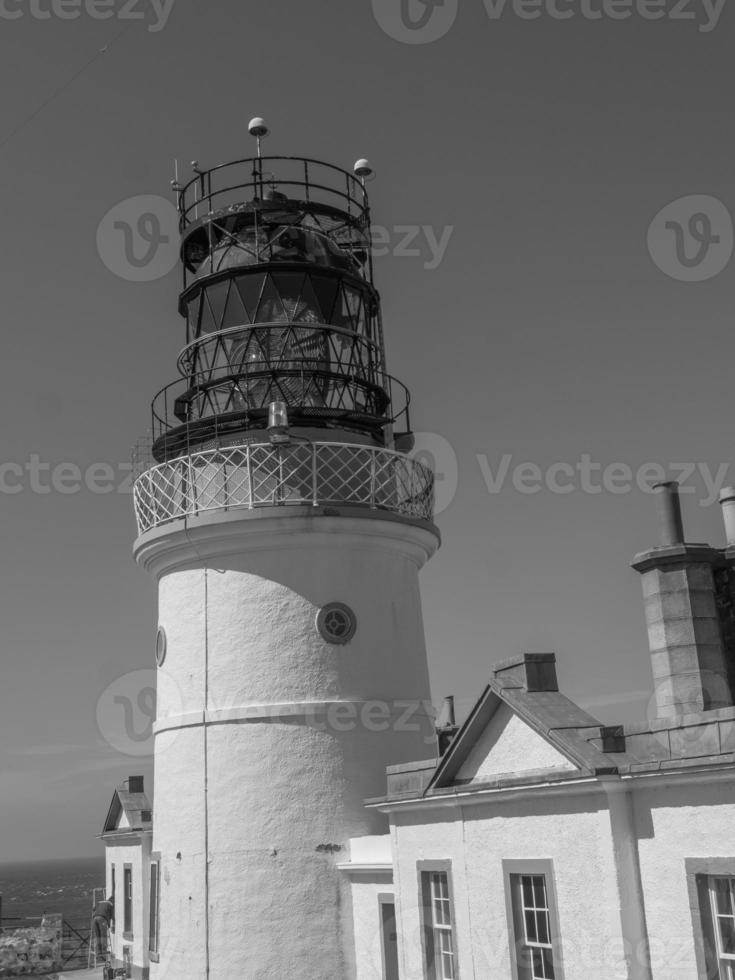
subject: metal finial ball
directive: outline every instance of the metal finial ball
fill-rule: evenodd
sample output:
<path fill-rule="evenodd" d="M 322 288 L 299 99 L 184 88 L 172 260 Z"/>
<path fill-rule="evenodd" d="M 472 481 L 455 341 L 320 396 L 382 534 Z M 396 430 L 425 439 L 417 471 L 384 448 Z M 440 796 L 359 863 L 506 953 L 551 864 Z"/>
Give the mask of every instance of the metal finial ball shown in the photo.
<path fill-rule="evenodd" d="M 362 178 L 371 177 L 374 171 L 367 159 L 359 159 L 354 165 L 353 170 L 357 177 Z"/>
<path fill-rule="evenodd" d="M 191 166 L 193 170 L 197 171 L 199 168 L 199 163 L 197 160 L 193 160 L 192 162 L 191 160 Z"/>
<path fill-rule="evenodd" d="M 269 131 L 264 119 L 257 117 L 250 121 L 248 128 L 250 135 L 260 138 L 265 137 Z"/>

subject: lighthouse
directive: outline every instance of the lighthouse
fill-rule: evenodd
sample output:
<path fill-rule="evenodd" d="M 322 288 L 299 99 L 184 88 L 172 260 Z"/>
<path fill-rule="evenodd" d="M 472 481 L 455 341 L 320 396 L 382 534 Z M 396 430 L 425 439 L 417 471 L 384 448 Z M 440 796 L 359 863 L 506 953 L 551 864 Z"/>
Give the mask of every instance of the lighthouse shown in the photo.
<path fill-rule="evenodd" d="M 186 323 L 186 343 L 178 358 L 178 378 L 153 400 L 153 460 L 135 483 L 136 558 L 158 584 L 158 682 L 152 851 L 157 875 L 152 979 L 347 980 L 354 975 L 350 890 L 337 865 L 349 859 L 349 839 L 386 832 L 385 817 L 362 801 L 383 794 L 385 768 L 436 754 L 419 586 L 419 570 L 440 544 L 433 518 L 433 473 L 410 452 L 409 391 L 387 372 L 380 302 L 373 280 L 368 161 L 359 160 L 352 172 L 311 158 L 263 156 L 267 125 L 258 118 L 250 124 L 256 155 L 206 170 L 196 163 L 188 184 L 175 183 L 180 219 L 183 285 L 178 308 Z"/>

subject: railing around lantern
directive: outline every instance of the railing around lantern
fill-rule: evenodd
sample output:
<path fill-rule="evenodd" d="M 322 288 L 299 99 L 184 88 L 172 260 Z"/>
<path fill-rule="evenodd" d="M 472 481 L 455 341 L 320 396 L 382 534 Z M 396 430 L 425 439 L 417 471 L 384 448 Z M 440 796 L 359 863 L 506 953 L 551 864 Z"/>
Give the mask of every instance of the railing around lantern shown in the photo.
<path fill-rule="evenodd" d="M 385 511 L 408 518 L 429 521 L 433 519 L 434 475 L 423 463 L 397 452 L 354 444 L 303 441 L 280 445 L 268 443 L 246 444 L 193 453 L 153 467 L 139 476 L 134 487 L 135 511 L 140 535 L 173 521 L 217 511 L 305 505 L 314 507 L 344 505 Z"/>
<path fill-rule="evenodd" d="M 320 203 L 343 213 L 356 225 L 369 226 L 369 208 L 367 194 L 361 181 L 353 174 L 334 165 L 308 158 L 280 156 L 270 156 L 259 158 L 247 158 L 219 165 L 207 170 L 199 170 L 189 182 L 179 189 L 178 200 L 182 232 L 215 211 L 244 200 L 243 193 L 261 200 L 267 190 L 285 192 L 285 197 L 316 205 Z"/>
<path fill-rule="evenodd" d="M 405 424 L 405 429 L 410 430 L 410 393 L 399 380 L 383 374 L 380 385 L 345 371 L 320 369 L 318 358 L 289 358 L 288 365 L 272 366 L 263 362 L 248 362 L 235 371 L 225 366 L 201 372 L 188 378 L 180 378 L 159 391 L 152 402 L 152 430 L 154 443 L 163 447 L 159 459 L 166 455 L 180 455 L 204 441 L 245 428 L 262 428 L 267 417 L 268 405 L 275 400 L 286 401 L 293 424 L 309 424 L 326 419 L 368 432 L 376 431 L 391 423 Z"/>

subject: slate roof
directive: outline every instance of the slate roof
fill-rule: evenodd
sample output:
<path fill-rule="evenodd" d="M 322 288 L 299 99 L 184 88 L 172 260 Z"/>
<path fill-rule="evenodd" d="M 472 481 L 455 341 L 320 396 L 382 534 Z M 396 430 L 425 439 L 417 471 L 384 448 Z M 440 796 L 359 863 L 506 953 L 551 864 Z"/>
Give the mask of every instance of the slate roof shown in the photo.
<path fill-rule="evenodd" d="M 494 789 L 535 786 L 586 779 L 646 774 L 699 767 L 735 767 L 735 707 L 636 725 L 606 726 L 558 691 L 555 654 L 525 654 L 497 665 L 485 690 L 441 758 L 389 767 L 387 797 L 369 803 L 391 802 Z M 503 773 L 482 782 L 469 783 L 458 779 L 459 771 L 496 711 L 505 703 L 514 713 L 564 756 L 574 766 L 572 770 L 549 769 Z"/>
<path fill-rule="evenodd" d="M 152 829 L 152 807 L 145 792 L 130 791 L 127 782 L 115 789 L 103 829 L 102 834 L 127 833 Z M 119 828 L 120 817 L 124 812 L 130 826 L 126 828 Z"/>

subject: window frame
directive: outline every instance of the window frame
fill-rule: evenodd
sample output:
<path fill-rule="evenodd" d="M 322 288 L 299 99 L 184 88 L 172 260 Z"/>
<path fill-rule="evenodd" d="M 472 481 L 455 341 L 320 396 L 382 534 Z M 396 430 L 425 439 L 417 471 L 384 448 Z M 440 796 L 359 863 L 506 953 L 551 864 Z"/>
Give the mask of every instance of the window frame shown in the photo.
<path fill-rule="evenodd" d="M 718 919 L 723 918 L 731 919 L 735 931 L 735 876 L 721 874 L 708 876 L 707 880 L 710 900 L 710 914 L 711 914 L 718 961 L 718 968 L 721 974 L 723 965 L 720 961 L 726 960 L 731 967 L 732 978 L 726 980 L 735 980 L 735 952 L 729 953 L 724 950 L 722 944 L 722 936 Z M 725 915 L 718 910 L 716 884 L 722 881 L 727 882 L 728 886 L 731 911 L 729 915 Z"/>
<path fill-rule="evenodd" d="M 695 953 L 698 975 L 709 980 L 722 980 L 721 959 L 719 955 L 720 943 L 713 914 L 712 897 L 710 883 L 713 878 L 735 878 L 735 858 L 711 857 L 709 858 L 688 858 L 684 861 L 692 920 Z M 735 960 L 731 961 L 728 956 L 727 960 L 735 969 Z"/>
<path fill-rule="evenodd" d="M 519 960 L 520 949 L 550 949 L 554 980 L 564 980 L 563 950 L 558 918 L 558 906 L 555 883 L 554 865 L 551 859 L 532 860 L 503 860 L 502 863 L 510 957 L 513 980 L 532 980 L 532 970 Z M 527 941 L 527 927 L 524 913 L 527 909 L 523 904 L 522 883 L 523 877 L 544 877 L 544 882 L 549 943 L 531 942 Z"/>
<path fill-rule="evenodd" d="M 110 867 L 111 871 L 110 894 L 112 902 L 112 916 L 110 924 L 110 932 L 114 934 L 116 923 L 116 866 L 114 862 L 110 862 Z"/>
<path fill-rule="evenodd" d="M 391 906 L 393 910 L 393 917 L 396 930 L 396 948 L 398 959 L 398 972 L 396 976 L 400 974 L 400 954 L 398 950 L 397 934 L 398 932 L 397 909 L 397 905 L 395 893 L 388 892 L 378 894 L 378 903 L 379 925 L 381 944 L 381 968 L 383 980 L 388 980 L 388 954 L 385 930 L 385 906 Z"/>
<path fill-rule="evenodd" d="M 449 860 L 417 861 L 419 900 L 419 907 L 421 916 L 422 958 L 425 980 L 446 980 L 438 970 L 440 960 L 436 943 L 437 929 L 442 929 L 450 934 L 452 946 L 452 963 L 454 976 L 453 980 L 459 980 L 460 974 L 459 957 L 452 870 L 452 862 Z M 437 925 L 434 920 L 434 908 L 431 875 L 445 875 L 447 884 L 447 899 L 449 922 L 448 927 L 443 924 Z"/>
<path fill-rule="evenodd" d="M 150 854 L 149 909 L 149 924 L 148 951 L 149 959 L 153 962 L 159 962 L 160 937 L 160 895 L 161 873 L 161 855 L 157 852 Z M 153 885 L 154 879 L 156 884 L 155 889 L 155 905 L 153 899 Z"/>
<path fill-rule="evenodd" d="M 127 940 L 133 939 L 134 935 L 133 924 L 133 865 L 126 862 L 123 866 L 123 938 Z"/>

